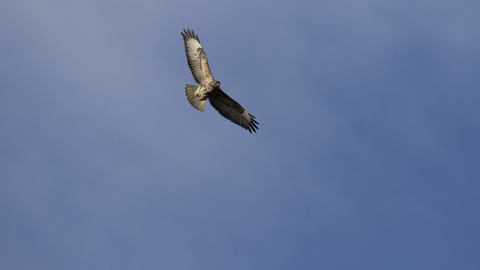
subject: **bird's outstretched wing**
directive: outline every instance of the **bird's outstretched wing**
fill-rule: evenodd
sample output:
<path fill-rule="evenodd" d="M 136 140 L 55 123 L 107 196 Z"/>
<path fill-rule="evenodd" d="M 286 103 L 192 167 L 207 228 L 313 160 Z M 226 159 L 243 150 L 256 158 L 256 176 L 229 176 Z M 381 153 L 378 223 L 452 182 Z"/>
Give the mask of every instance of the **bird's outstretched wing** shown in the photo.
<path fill-rule="evenodd" d="M 247 112 L 241 105 L 231 98 L 220 89 L 214 96 L 209 97 L 210 103 L 220 114 L 234 123 L 244 128 L 250 132 L 256 132 L 257 126 L 259 123 L 254 119 L 255 117 Z"/>
<path fill-rule="evenodd" d="M 197 35 L 195 35 L 194 31 L 187 28 L 187 30 L 183 29 L 184 31 L 182 34 L 184 41 L 186 55 L 188 64 L 194 78 L 197 83 L 201 85 L 205 82 L 213 80 L 206 56 L 200 43 L 199 39 Z"/>

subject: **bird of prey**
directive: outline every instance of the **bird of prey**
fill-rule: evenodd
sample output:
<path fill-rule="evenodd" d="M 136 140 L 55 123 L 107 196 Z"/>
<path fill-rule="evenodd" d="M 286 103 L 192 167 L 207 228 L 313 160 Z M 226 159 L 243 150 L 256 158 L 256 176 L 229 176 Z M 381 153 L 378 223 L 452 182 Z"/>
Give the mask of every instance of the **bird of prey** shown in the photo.
<path fill-rule="evenodd" d="M 258 123 L 253 115 L 249 114 L 241 105 L 231 98 L 220 89 L 220 82 L 213 79 L 209 66 L 206 55 L 200 43 L 198 36 L 191 30 L 187 28 L 182 34 L 184 42 L 187 60 L 190 69 L 195 81 L 200 85 L 198 86 L 190 85 L 186 85 L 185 90 L 188 101 L 193 107 L 203 113 L 207 99 L 209 99 L 212 106 L 224 117 L 247 130 L 251 133 L 256 131 Z"/>

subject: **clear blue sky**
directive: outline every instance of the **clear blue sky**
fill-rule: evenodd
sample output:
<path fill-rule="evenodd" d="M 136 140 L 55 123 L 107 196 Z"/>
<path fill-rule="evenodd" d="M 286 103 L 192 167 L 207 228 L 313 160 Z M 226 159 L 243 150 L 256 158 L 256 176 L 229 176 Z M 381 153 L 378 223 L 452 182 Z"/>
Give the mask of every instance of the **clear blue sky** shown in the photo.
<path fill-rule="evenodd" d="M 480 1 L 458 1 L 370 1 L 364 0 L 286 1 L 0 1 L 0 269 L 403 269 L 480 269 Z M 253 135 L 220 116 L 208 103 L 204 114 L 195 110 L 185 98 L 184 84 L 195 84 L 185 58 L 181 30 L 188 27 L 196 31 L 207 55 L 214 78 L 222 82 L 222 89 L 258 118 L 260 130 Z"/>

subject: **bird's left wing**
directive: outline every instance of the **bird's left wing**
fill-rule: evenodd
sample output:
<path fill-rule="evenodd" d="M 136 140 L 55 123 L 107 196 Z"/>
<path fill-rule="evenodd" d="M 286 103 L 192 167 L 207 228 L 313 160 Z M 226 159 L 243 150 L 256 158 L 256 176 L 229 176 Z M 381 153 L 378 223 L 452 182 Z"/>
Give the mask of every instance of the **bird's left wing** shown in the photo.
<path fill-rule="evenodd" d="M 250 132 L 256 132 L 257 126 L 259 123 L 254 119 L 255 117 L 247 112 L 241 105 L 231 98 L 220 89 L 214 96 L 210 96 L 209 99 L 211 104 L 220 114 L 234 123 L 244 128 Z"/>

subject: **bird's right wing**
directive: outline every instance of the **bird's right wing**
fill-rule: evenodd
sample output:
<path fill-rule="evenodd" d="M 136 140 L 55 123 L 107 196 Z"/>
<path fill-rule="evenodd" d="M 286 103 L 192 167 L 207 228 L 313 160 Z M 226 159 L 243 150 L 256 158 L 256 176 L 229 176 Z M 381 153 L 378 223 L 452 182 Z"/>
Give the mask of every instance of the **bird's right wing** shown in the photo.
<path fill-rule="evenodd" d="M 213 80 L 206 56 L 200 43 L 198 36 L 191 30 L 187 28 L 182 34 L 184 41 L 186 55 L 188 64 L 194 78 L 197 83 L 201 85 L 205 82 Z"/>

